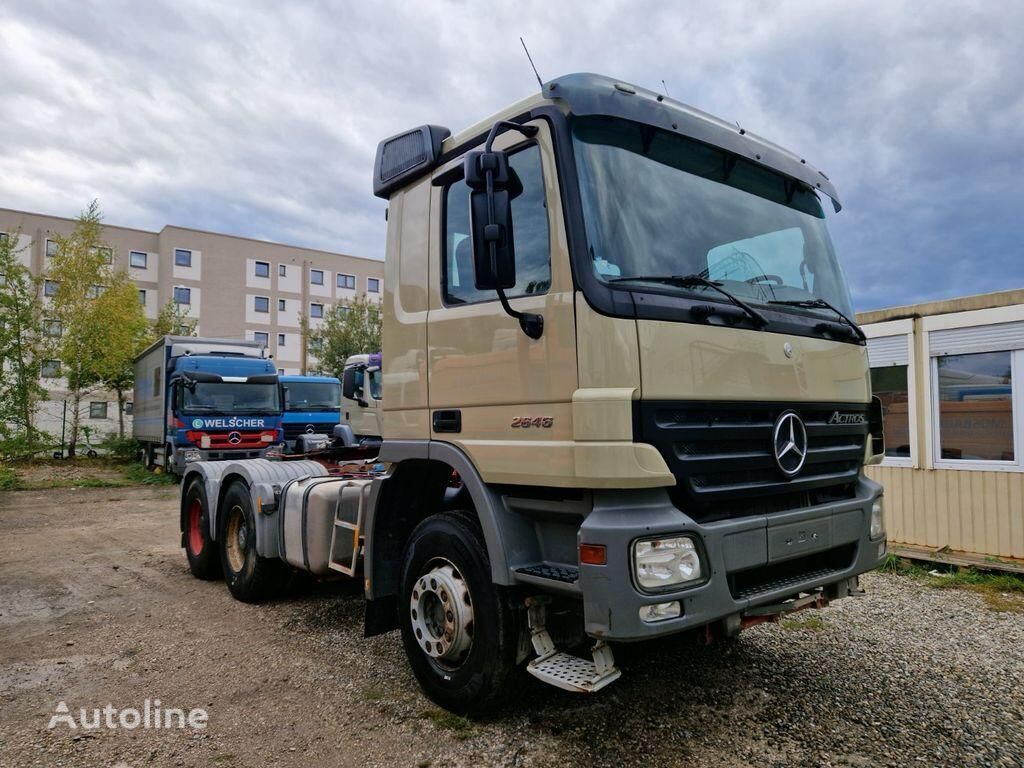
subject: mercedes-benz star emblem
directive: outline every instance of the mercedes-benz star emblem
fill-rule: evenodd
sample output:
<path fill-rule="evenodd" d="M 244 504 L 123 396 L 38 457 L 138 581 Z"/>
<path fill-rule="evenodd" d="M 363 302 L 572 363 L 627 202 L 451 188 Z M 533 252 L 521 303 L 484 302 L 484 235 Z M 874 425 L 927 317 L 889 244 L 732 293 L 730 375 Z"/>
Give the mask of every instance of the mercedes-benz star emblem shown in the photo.
<path fill-rule="evenodd" d="M 311 424 L 307 424 L 305 427 L 305 433 L 308 434 L 314 434 L 315 430 L 314 426 Z"/>
<path fill-rule="evenodd" d="M 234 432 L 229 433 L 227 439 L 230 444 L 235 445 L 239 444 L 242 441 L 242 437 L 240 433 L 236 431 L 232 431 Z"/>
<path fill-rule="evenodd" d="M 791 478 L 798 474 L 805 463 L 807 452 L 807 436 L 805 427 L 798 414 L 793 411 L 786 411 L 779 416 L 775 423 L 773 431 L 773 452 L 777 466 L 784 475 Z"/>

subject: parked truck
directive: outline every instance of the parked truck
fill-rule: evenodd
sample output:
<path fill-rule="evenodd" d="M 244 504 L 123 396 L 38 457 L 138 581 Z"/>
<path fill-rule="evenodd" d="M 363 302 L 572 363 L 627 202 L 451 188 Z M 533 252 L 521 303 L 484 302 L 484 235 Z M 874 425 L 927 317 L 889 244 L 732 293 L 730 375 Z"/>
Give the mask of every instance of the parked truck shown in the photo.
<path fill-rule="evenodd" d="M 278 593 L 290 570 L 364 578 L 366 635 L 400 629 L 409 664 L 427 696 L 456 712 L 475 712 L 502 699 L 522 665 L 539 680 L 574 691 L 597 691 L 619 677 L 612 646 L 688 631 L 710 639 L 859 592 L 857 575 L 876 567 L 887 554 L 881 488 L 861 471 L 883 454 L 880 407 L 872 398 L 864 336 L 853 321 L 848 287 L 828 233 L 825 209 L 841 207 L 831 180 L 803 159 L 740 128 L 647 89 L 586 73 L 554 79 L 535 95 L 458 134 L 428 124 L 380 142 L 374 169 L 374 193 L 388 201 L 381 371 L 383 442 L 375 459 L 361 462 L 333 446 L 316 460 L 195 463 L 186 468 L 181 505 L 183 543 L 195 576 L 224 576 L 234 597 L 253 602 Z"/>
<path fill-rule="evenodd" d="M 334 426 L 341 422 L 341 383 L 337 377 L 288 375 L 279 377 L 285 393 L 285 406 L 282 421 L 284 440 L 289 450 L 294 450 L 296 441 L 302 435 L 322 434 L 333 435 Z"/>
<path fill-rule="evenodd" d="M 346 361 L 343 372 L 342 383 L 343 404 L 342 409 L 342 422 L 350 426 L 357 440 L 370 444 L 379 445 L 382 432 L 381 418 L 382 414 L 381 353 L 351 355 Z"/>
<path fill-rule="evenodd" d="M 134 365 L 133 437 L 142 444 L 146 464 L 181 476 L 193 462 L 252 459 L 262 457 L 282 443 L 281 421 L 282 397 L 277 371 L 260 343 L 167 335 L 156 341 L 136 358 Z"/>

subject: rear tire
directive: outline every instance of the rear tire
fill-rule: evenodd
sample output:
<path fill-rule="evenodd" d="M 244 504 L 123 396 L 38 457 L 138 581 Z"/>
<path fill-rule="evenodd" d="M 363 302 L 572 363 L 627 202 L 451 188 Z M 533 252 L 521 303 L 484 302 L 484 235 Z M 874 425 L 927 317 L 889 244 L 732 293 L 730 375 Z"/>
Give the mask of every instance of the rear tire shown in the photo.
<path fill-rule="evenodd" d="M 215 580 L 221 578 L 223 574 L 219 549 L 214 541 L 210 538 L 209 509 L 204 484 L 200 478 L 194 478 L 185 492 L 185 501 L 182 519 L 182 529 L 185 549 L 190 571 L 196 578 L 204 580 Z"/>
<path fill-rule="evenodd" d="M 519 625 L 504 593 L 492 583 L 490 565 L 483 536 L 475 520 L 464 512 L 436 514 L 421 522 L 411 534 L 403 556 L 402 590 L 399 603 L 399 619 L 405 651 L 413 672 L 426 695 L 442 707 L 459 714 L 478 714 L 496 707 L 503 699 L 515 671 Z"/>
<path fill-rule="evenodd" d="M 242 482 L 235 482 L 228 489 L 223 500 L 221 520 L 220 550 L 224 576 L 229 590 L 233 597 L 243 602 L 258 603 L 279 596 L 286 588 L 289 582 L 289 570 L 283 562 L 275 558 L 260 557 L 256 550 L 256 536 L 254 512 L 248 488 Z"/>

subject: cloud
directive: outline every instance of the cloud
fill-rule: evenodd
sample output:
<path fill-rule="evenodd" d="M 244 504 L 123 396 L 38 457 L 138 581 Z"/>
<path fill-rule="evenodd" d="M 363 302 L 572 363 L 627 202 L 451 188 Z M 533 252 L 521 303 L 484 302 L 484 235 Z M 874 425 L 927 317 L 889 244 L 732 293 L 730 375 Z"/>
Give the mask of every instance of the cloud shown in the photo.
<path fill-rule="evenodd" d="M 971 7 L 940 2 L 779 3 L 525 2 L 480 4 L 432 1 L 408 3 L 213 4 L 197 1 L 92 4 L 15 0 L 0 10 L 0 205 L 74 216 L 92 197 L 99 197 L 111 223 L 151 228 L 173 223 L 382 258 L 385 204 L 371 195 L 372 160 L 377 140 L 426 121 L 459 129 L 538 89 L 517 39 L 523 35 L 545 80 L 570 71 L 596 71 L 658 89 L 663 78 L 672 96 L 733 121 L 792 149 L 827 171 L 840 190 L 845 208 L 832 225 L 859 309 L 1024 285 L 1024 260 L 1013 223 L 1019 218 L 1024 134 L 1023 52 L 1016 38 L 1024 23 L 1024 5 L 992 3 Z"/>

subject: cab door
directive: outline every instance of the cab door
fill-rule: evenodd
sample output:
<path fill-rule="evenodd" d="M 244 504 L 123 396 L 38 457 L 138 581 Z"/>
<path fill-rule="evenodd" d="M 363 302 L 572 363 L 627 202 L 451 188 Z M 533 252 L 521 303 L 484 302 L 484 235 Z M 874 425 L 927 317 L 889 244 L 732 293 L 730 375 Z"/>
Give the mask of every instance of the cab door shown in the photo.
<path fill-rule="evenodd" d="M 522 192 L 511 202 L 517 285 L 506 292 L 513 309 L 543 315 L 544 333 L 537 341 L 526 336 L 516 319 L 506 315 L 494 291 L 478 291 L 474 286 L 469 213 L 469 189 L 461 175 L 462 157 L 455 158 L 435 172 L 431 194 L 431 224 L 427 336 L 428 358 L 428 394 L 432 439 L 450 442 L 465 450 L 487 482 L 568 485 L 573 472 L 572 431 L 572 396 L 578 384 L 572 280 L 551 135 L 545 120 L 535 120 L 539 132 L 529 139 L 512 130 L 496 138 L 494 148 L 508 151 L 510 166 L 522 184 Z"/>

